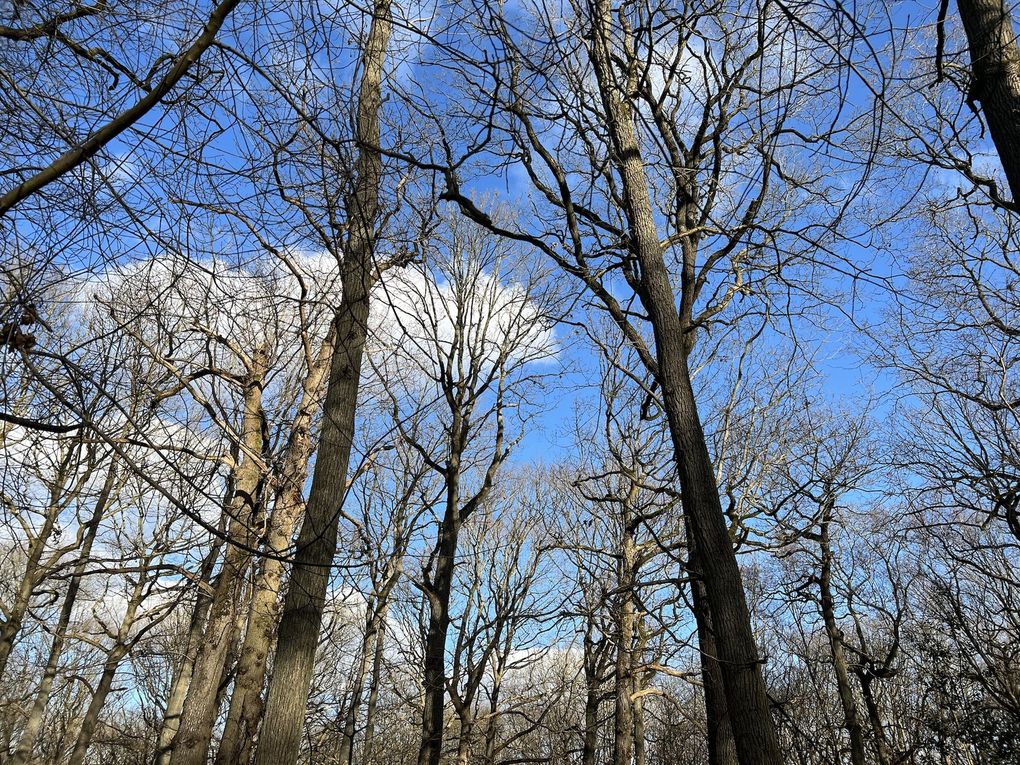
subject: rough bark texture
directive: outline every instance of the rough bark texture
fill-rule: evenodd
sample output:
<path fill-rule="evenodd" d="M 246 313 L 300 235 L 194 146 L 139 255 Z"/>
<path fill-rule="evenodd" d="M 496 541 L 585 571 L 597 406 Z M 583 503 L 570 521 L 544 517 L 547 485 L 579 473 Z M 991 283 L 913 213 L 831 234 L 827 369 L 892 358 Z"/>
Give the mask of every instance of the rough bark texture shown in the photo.
<path fill-rule="evenodd" d="M 729 717 L 721 668 L 718 661 L 718 650 L 698 555 L 688 524 L 688 567 L 692 578 L 691 585 L 693 612 L 696 619 L 705 706 L 709 765 L 738 765 L 736 746 Z"/>
<path fill-rule="evenodd" d="M 781 758 L 739 568 L 720 501 L 711 459 L 696 405 L 687 358 L 687 342 L 655 222 L 632 106 L 623 99 L 613 70 L 612 11 L 609 0 L 591 0 L 592 22 L 591 58 L 611 138 L 612 161 L 620 175 L 631 249 L 640 269 L 641 290 L 639 296 L 652 324 L 656 351 L 657 377 L 675 451 L 683 502 L 700 556 L 709 608 L 712 617 L 730 717 L 741 765 L 779 765 Z"/>
<path fill-rule="evenodd" d="M 1010 188 L 1014 205 L 1020 205 L 1020 47 L 1010 14 L 1003 0 L 957 0 L 958 8 L 968 40 L 972 65 L 972 85 L 969 99 L 980 103 Z"/>
<path fill-rule="evenodd" d="M 345 494 L 369 312 L 370 293 L 375 277 L 374 250 L 382 167 L 379 145 L 383 67 L 391 30 L 391 10 L 389 0 L 378 0 L 362 57 L 362 75 L 357 117 L 358 154 L 354 192 L 346 204 L 350 231 L 342 265 L 342 295 L 335 319 L 337 347 L 330 364 L 319 445 L 305 517 L 298 539 L 291 579 L 284 602 L 266 705 L 265 718 L 256 756 L 257 765 L 291 765 L 297 759 L 332 559 L 335 553 L 340 504 Z"/>
<path fill-rule="evenodd" d="M 264 430 L 263 426 L 262 397 L 268 357 L 263 347 L 252 354 L 252 363 L 247 376 L 244 393 L 239 461 L 234 471 L 234 491 L 227 508 L 230 519 L 228 537 L 244 546 L 228 544 L 210 606 L 206 625 L 195 661 L 178 733 L 174 740 L 170 761 L 171 765 L 205 765 L 219 706 L 219 693 L 229 651 L 236 638 L 246 582 L 245 574 L 251 563 L 250 547 L 261 512 L 260 488 L 265 473 L 261 460 Z"/>
<path fill-rule="evenodd" d="M 301 400 L 291 428 L 291 435 L 286 452 L 282 483 L 275 500 L 265 546 L 274 555 L 264 559 L 254 583 L 247 627 L 237 667 L 228 713 L 215 762 L 219 765 L 245 765 L 250 762 L 255 750 L 255 740 L 263 711 L 262 692 L 268 667 L 268 658 L 273 646 L 280 612 L 279 597 L 286 568 L 283 557 L 290 545 L 299 520 L 305 508 L 302 493 L 312 452 L 312 422 L 320 407 L 323 383 L 334 349 L 335 334 L 331 332 L 324 341 L 314 365 L 303 381 Z"/>

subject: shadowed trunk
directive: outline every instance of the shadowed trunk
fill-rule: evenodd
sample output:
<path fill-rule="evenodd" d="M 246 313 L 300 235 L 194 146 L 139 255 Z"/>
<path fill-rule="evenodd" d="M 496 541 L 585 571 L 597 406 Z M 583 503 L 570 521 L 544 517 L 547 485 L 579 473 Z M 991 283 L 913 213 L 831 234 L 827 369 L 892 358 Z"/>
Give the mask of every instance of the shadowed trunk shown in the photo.
<path fill-rule="evenodd" d="M 292 765 L 297 759 L 332 560 L 336 549 L 340 505 L 345 495 L 369 312 L 370 292 L 376 277 L 374 255 L 382 166 L 379 150 L 383 68 L 391 30 L 391 10 L 389 0 L 377 0 L 363 55 L 356 135 L 359 148 L 355 174 L 355 188 L 346 205 L 350 232 L 341 267 L 342 295 L 334 321 L 338 345 L 330 363 L 320 439 L 304 521 L 299 534 L 290 583 L 284 600 L 263 725 L 256 756 L 257 765 Z"/>
<path fill-rule="evenodd" d="M 591 59 L 607 120 L 613 161 L 620 176 L 631 250 L 640 267 L 640 297 L 654 332 L 658 380 L 675 452 L 685 513 L 689 515 L 691 529 L 698 551 L 715 635 L 730 719 L 741 765 L 779 765 L 781 759 L 739 567 L 722 508 L 712 464 L 696 404 L 687 357 L 688 343 L 657 229 L 632 106 L 622 99 L 613 61 L 612 36 L 612 10 L 608 0 L 590 0 L 593 17 Z"/>
<path fill-rule="evenodd" d="M 584 714 L 584 724 L 581 759 L 581 765 L 595 765 L 599 740 L 599 722 L 598 717 L 601 700 L 601 675 L 602 663 L 601 658 L 603 646 L 597 646 L 592 636 L 593 629 L 590 616 L 586 621 L 584 640 L 585 701 Z"/>
<path fill-rule="evenodd" d="M 450 620 L 450 600 L 459 532 L 463 521 L 460 505 L 460 472 L 459 455 L 456 451 L 451 455 L 447 477 L 446 508 L 439 532 L 435 557 L 435 570 L 430 576 L 427 572 L 424 588 L 429 604 L 429 620 L 426 632 L 424 670 L 424 698 L 420 748 L 417 761 L 418 765 L 439 765 L 442 753 L 444 718 L 444 706 L 446 694 L 445 651 Z M 455 418 L 454 432 L 459 418 Z"/>
<path fill-rule="evenodd" d="M 879 765 L 892 765 L 894 758 L 889 746 L 877 701 L 874 695 L 872 686 L 875 678 L 863 669 L 857 673 L 873 733 L 874 733 L 876 754 Z"/>
<path fill-rule="evenodd" d="M 851 748 L 851 760 L 854 765 L 866 765 L 866 760 L 864 736 L 850 680 L 842 639 L 842 634 L 836 621 L 832 587 L 832 555 L 829 537 L 829 514 L 832 508 L 831 499 L 827 499 L 820 525 L 819 542 L 821 561 L 819 582 L 821 611 L 830 648 L 833 666 L 835 671 L 838 692 L 844 716 L 844 725 L 850 740 Z"/>
<path fill-rule="evenodd" d="M 696 547 L 692 542 L 689 520 L 685 519 L 688 535 L 689 554 L 688 567 L 691 578 L 691 589 L 693 612 L 696 619 L 706 716 L 706 725 L 709 761 L 709 765 L 738 765 L 737 752 L 729 717 L 721 668 L 718 661 L 718 651 Z"/>
<path fill-rule="evenodd" d="M 1020 48 L 1010 14 L 1003 0 L 957 0 L 958 8 L 968 40 L 972 65 L 972 84 L 968 99 L 979 102 L 1006 176 L 1014 206 L 1020 205 Z"/>

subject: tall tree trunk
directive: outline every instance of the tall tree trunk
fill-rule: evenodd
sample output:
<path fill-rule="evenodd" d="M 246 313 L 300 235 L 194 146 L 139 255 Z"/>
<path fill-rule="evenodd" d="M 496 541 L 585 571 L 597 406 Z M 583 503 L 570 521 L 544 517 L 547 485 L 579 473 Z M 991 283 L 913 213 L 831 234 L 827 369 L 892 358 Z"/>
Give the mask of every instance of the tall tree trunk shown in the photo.
<path fill-rule="evenodd" d="M 194 665 L 179 730 L 172 744 L 171 765 L 205 765 L 219 706 L 221 683 L 230 649 L 236 639 L 246 583 L 245 574 L 253 558 L 248 550 L 254 541 L 254 531 L 262 515 L 261 487 L 265 473 L 261 458 L 264 450 L 262 396 L 268 364 L 268 350 L 263 346 L 254 351 L 245 383 L 240 448 L 234 474 L 233 496 L 227 506 L 230 519 L 224 562 L 217 579 L 204 631 Z"/>
<path fill-rule="evenodd" d="M 691 591 L 693 610 L 696 621 L 706 714 L 706 724 L 709 765 L 738 765 L 737 751 L 729 716 L 722 673 L 718 660 L 718 650 L 706 593 L 702 571 L 690 527 L 689 518 L 685 518 L 688 540 L 688 573 L 691 579 Z"/>
<path fill-rule="evenodd" d="M 429 620 L 426 632 L 424 664 L 424 698 L 420 748 L 417 761 L 418 765 L 439 765 L 442 753 L 446 688 L 445 659 L 446 642 L 450 623 L 450 602 L 458 539 L 462 521 L 460 513 L 460 471 L 459 454 L 454 450 L 448 463 L 445 513 L 440 526 L 435 558 L 435 572 L 427 574 L 423 587 L 429 602 Z M 459 418 L 455 416 L 453 440 L 456 444 L 457 422 Z"/>
<path fill-rule="evenodd" d="M 388 605 L 384 605 L 376 635 L 371 677 L 366 711 L 365 730 L 361 765 L 372 765 L 374 760 L 375 744 L 375 726 L 382 676 L 384 652 L 385 646 L 386 616 L 388 609 Z"/>
<path fill-rule="evenodd" d="M 601 699 L 601 692 L 600 661 L 592 634 L 591 616 L 589 616 L 589 622 L 586 626 L 586 632 L 584 638 L 585 656 L 584 654 L 585 690 L 584 725 L 582 747 L 581 765 L 595 765 L 597 751 L 599 739 L 599 722 L 598 717 Z"/>
<path fill-rule="evenodd" d="M 212 576 L 212 572 L 222 547 L 222 540 L 218 540 L 204 560 L 197 584 L 198 595 L 191 616 L 186 641 L 180 662 L 176 666 L 169 690 L 163 717 L 163 721 L 157 743 L 156 765 L 168 765 L 170 758 L 173 741 L 179 728 L 196 658 L 207 618 L 211 599 L 207 592 Z"/>
<path fill-rule="evenodd" d="M 842 639 L 842 634 L 836 621 L 834 601 L 832 591 L 832 555 L 830 543 L 828 514 L 831 510 L 831 500 L 826 500 L 828 504 L 823 510 L 824 515 L 820 524 L 819 543 L 821 560 L 819 582 L 821 611 L 830 648 L 833 666 L 835 671 L 837 686 L 844 717 L 844 726 L 850 739 L 851 751 L 851 760 L 854 765 L 866 765 L 865 742 L 856 702 L 851 685 Z"/>
<path fill-rule="evenodd" d="M 293 422 L 282 473 L 282 484 L 276 496 L 265 546 L 272 555 L 264 559 L 255 580 L 243 645 L 240 652 L 228 713 L 216 758 L 216 765 L 248 765 L 254 753 L 256 737 L 263 710 L 262 692 L 268 667 L 268 658 L 273 646 L 280 609 L 279 598 L 286 567 L 283 557 L 290 546 L 297 525 L 305 506 L 302 495 L 312 451 L 312 423 L 321 405 L 323 382 L 335 347 L 335 332 L 331 330 L 327 335 L 311 368 L 304 378 L 299 406 Z"/>
<path fill-rule="evenodd" d="M 1017 33 L 1004 0 L 957 0 L 958 8 L 968 40 L 972 65 L 972 85 L 969 98 L 980 103 L 1010 188 L 1014 205 L 1020 205 L 1020 46 L 1017 41 Z"/>
<path fill-rule="evenodd" d="M 591 59 L 607 120 L 612 147 L 612 159 L 620 175 L 631 246 L 639 267 L 641 284 L 639 296 L 649 318 L 655 341 L 657 377 L 672 439 L 683 500 L 700 557 L 733 732 L 741 765 L 779 765 L 781 757 L 741 576 L 719 495 L 709 451 L 698 412 L 687 359 L 688 345 L 657 230 L 632 106 L 622 98 L 614 71 L 612 44 L 612 10 L 609 0 L 589 0 L 593 16 Z"/>
<path fill-rule="evenodd" d="M 82 538 L 77 561 L 73 567 L 57 622 L 53 629 L 53 638 L 44 671 L 18 745 L 11 760 L 11 765 L 23 765 L 30 760 L 45 718 L 45 712 L 59 667 L 60 661 L 77 598 L 91 556 L 91 552 L 110 499 L 117 477 L 119 462 L 115 459 L 111 459 L 105 480 Z"/>
<path fill-rule="evenodd" d="M 322 429 L 305 517 L 299 536 L 291 579 L 284 601 L 263 726 L 256 755 L 257 765 L 292 765 L 297 759 L 332 559 L 335 554 L 339 519 L 338 504 L 343 501 L 353 437 L 363 354 L 367 336 L 371 289 L 377 276 L 374 255 L 382 166 L 379 150 L 383 68 L 392 26 L 390 0 L 375 0 L 371 25 L 363 54 L 356 135 L 359 146 L 354 190 L 346 205 L 350 232 L 342 264 L 342 296 L 335 320 L 337 347 L 330 364 Z"/>
<path fill-rule="evenodd" d="M 621 569 L 618 585 L 620 593 L 615 616 L 616 620 L 615 702 L 614 745 L 614 765 L 633 765 L 634 747 L 634 702 L 635 684 L 634 667 L 635 663 L 634 646 L 636 629 L 635 596 L 635 562 L 636 548 L 632 537 L 629 533 L 624 536 L 620 560 Z"/>
<path fill-rule="evenodd" d="M 877 701 L 872 688 L 874 677 L 862 670 L 857 673 L 872 729 L 874 735 L 877 758 L 879 765 L 891 765 L 894 760 L 893 754 L 890 749 Z"/>

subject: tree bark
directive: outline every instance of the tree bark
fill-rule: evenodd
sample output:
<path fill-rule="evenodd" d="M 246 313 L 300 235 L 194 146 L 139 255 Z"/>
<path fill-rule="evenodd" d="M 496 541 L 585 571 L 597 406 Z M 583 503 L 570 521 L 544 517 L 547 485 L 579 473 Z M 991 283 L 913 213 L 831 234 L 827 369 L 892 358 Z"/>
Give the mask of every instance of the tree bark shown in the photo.
<path fill-rule="evenodd" d="M 118 461 L 114 458 L 110 463 L 105 480 L 82 538 L 77 561 L 73 567 L 56 625 L 53 629 L 53 638 L 44 671 L 18 745 L 11 760 L 12 765 L 23 765 L 30 760 L 45 718 L 45 712 L 59 667 L 60 661 L 77 598 L 103 517 L 109 504 L 118 473 Z"/>
<path fill-rule="evenodd" d="M 710 455 L 698 412 L 687 359 L 688 345 L 657 230 L 632 106 L 622 98 L 615 78 L 611 39 L 612 11 L 609 0 L 589 0 L 593 16 L 591 58 L 611 137 L 612 160 L 620 175 L 631 250 L 639 266 L 641 286 L 639 297 L 653 328 L 658 380 L 677 462 L 684 510 L 688 515 L 702 565 L 707 598 L 715 632 L 728 709 L 741 765 L 779 765 L 781 758 L 740 573 L 719 495 Z"/>
<path fill-rule="evenodd" d="M 252 354 L 252 363 L 245 382 L 239 461 L 234 472 L 234 489 L 227 511 L 230 518 L 227 545 L 222 568 L 217 578 L 204 632 L 197 653 L 178 732 L 173 742 L 170 765 L 205 765 L 219 706 L 219 693 L 229 651 L 236 640 L 246 581 L 245 575 L 252 558 L 249 548 L 254 540 L 254 531 L 262 515 L 261 487 L 265 473 L 261 460 L 264 449 L 262 397 L 268 361 L 267 348 L 261 347 Z M 242 544 L 230 544 L 233 539 Z"/>
<path fill-rule="evenodd" d="M 302 494 L 312 453 L 312 423 L 321 405 L 323 382 L 335 347 L 335 333 L 331 331 L 324 340 L 314 364 L 302 383 L 301 400 L 293 422 L 282 474 L 282 484 L 276 496 L 265 546 L 272 556 L 264 559 L 254 583 L 247 627 L 238 663 L 228 712 L 215 762 L 219 765 L 248 765 L 254 753 L 256 737 L 263 710 L 262 691 L 268 669 L 268 658 L 274 642 L 280 610 L 279 598 L 286 567 L 283 557 L 290 546 L 296 528 L 305 507 Z"/>
<path fill-rule="evenodd" d="M 434 574 L 427 574 L 423 587 L 429 602 L 429 620 L 426 632 L 424 666 L 424 698 L 420 748 L 417 761 L 418 765 L 439 765 L 442 754 L 446 689 L 445 656 L 446 643 L 450 621 L 450 601 L 458 538 L 462 522 L 460 503 L 460 472 L 459 453 L 454 450 L 448 463 L 445 512 L 440 527 L 436 550 Z M 453 429 L 455 443 L 459 418 L 455 416 Z"/>
<path fill-rule="evenodd" d="M 1003 0 L 957 0 L 958 8 L 968 40 L 972 65 L 972 83 L 969 99 L 980 103 L 1010 188 L 1014 207 L 1020 204 L 1020 48 L 1017 41 L 1017 34 L 1008 9 Z"/>
<path fill-rule="evenodd" d="M 832 504 L 823 509 L 823 518 L 820 524 L 819 543 L 821 559 L 819 582 L 820 596 L 820 605 L 836 678 L 838 692 L 844 716 L 844 726 L 850 739 L 851 751 L 851 760 L 854 765 L 866 765 L 865 743 L 856 700 L 853 694 L 847 663 L 842 641 L 842 634 L 836 621 L 834 601 L 832 591 L 832 554 L 830 542 L 828 513 Z"/>
<path fill-rule="evenodd" d="M 589 674 L 586 678 L 587 682 L 584 715 L 584 733 L 582 745 L 582 765 L 595 765 L 598 742 L 598 715 L 600 703 L 600 691 L 598 679 Z"/>
<path fill-rule="evenodd" d="M 186 642 L 180 663 L 176 667 L 169 691 L 163 717 L 163 722 L 157 742 L 156 765 L 168 765 L 170 758 L 173 741 L 179 728 L 195 662 L 207 617 L 211 599 L 206 593 L 222 542 L 218 541 L 206 557 L 197 584 L 198 596 L 190 619 Z"/>
<path fill-rule="evenodd" d="M 705 705 L 709 765 L 737 765 L 738 758 L 727 706 L 722 671 L 718 661 L 718 650 L 701 569 L 689 522 L 685 520 L 688 531 L 688 572 L 691 579 L 691 590 L 693 610 L 696 621 Z"/>
<path fill-rule="evenodd" d="M 648 760 L 647 752 L 644 709 L 643 696 L 634 701 L 634 765 L 647 765 Z"/>
<path fill-rule="evenodd" d="M 356 133 L 359 148 L 354 191 L 346 205 L 350 231 L 341 267 L 342 297 L 334 321 L 338 346 L 330 363 L 322 429 L 305 517 L 298 539 L 290 585 L 284 600 L 263 725 L 256 756 L 257 765 L 292 765 L 297 759 L 331 565 L 336 548 L 340 504 L 345 494 L 370 306 L 370 293 L 376 277 L 374 257 L 382 166 L 379 150 L 383 68 L 391 30 L 391 6 L 389 0 L 375 0 L 374 13 L 363 55 Z"/>

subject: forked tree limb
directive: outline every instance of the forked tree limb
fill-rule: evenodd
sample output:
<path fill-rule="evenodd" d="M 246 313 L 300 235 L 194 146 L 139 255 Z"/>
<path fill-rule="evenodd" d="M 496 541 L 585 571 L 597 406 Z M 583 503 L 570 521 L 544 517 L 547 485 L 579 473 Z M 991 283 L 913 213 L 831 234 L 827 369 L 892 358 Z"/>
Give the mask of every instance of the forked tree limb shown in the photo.
<path fill-rule="evenodd" d="M 215 7 L 198 38 L 181 52 L 175 62 L 154 87 L 134 104 L 118 114 L 97 130 L 85 141 L 71 148 L 37 173 L 8 191 L 0 199 L 0 216 L 4 215 L 16 205 L 87 161 L 119 135 L 136 123 L 149 112 L 170 92 L 211 45 L 226 19 L 241 0 L 224 0 Z"/>

